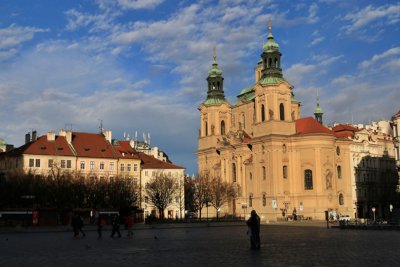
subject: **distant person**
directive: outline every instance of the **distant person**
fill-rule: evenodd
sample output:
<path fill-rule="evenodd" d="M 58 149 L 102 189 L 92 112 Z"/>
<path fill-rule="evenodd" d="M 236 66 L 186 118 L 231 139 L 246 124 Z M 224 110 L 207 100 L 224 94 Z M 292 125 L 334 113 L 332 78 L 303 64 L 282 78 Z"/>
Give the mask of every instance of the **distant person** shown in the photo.
<path fill-rule="evenodd" d="M 75 213 L 72 218 L 71 226 L 72 224 L 74 234 L 74 238 L 78 238 L 80 233 L 82 234 L 82 237 L 85 237 L 86 235 L 84 231 L 83 230 L 83 218 L 79 215 L 76 213 Z"/>
<path fill-rule="evenodd" d="M 133 236 L 133 230 L 132 232 L 133 224 L 133 216 L 132 214 L 128 214 L 126 218 L 126 225 L 128 233 L 127 232 L 127 237 L 130 238 Z"/>
<path fill-rule="evenodd" d="M 111 237 L 113 238 L 116 233 L 117 233 L 119 238 L 121 237 L 120 228 L 120 218 L 119 214 L 115 214 L 112 221 L 112 232 Z"/>
<path fill-rule="evenodd" d="M 296 222 L 297 218 L 297 212 L 296 208 L 294 208 L 292 214 L 293 220 L 295 220 Z"/>
<path fill-rule="evenodd" d="M 251 213 L 251 217 L 248 219 L 246 223 L 249 228 L 249 233 L 251 249 L 254 250 L 259 250 L 260 248 L 260 218 L 257 214 L 255 210 L 252 210 Z"/>
<path fill-rule="evenodd" d="M 102 236 L 102 235 L 103 219 L 101 215 L 99 214 L 98 213 L 97 220 L 97 226 L 98 238 L 101 238 Z"/>

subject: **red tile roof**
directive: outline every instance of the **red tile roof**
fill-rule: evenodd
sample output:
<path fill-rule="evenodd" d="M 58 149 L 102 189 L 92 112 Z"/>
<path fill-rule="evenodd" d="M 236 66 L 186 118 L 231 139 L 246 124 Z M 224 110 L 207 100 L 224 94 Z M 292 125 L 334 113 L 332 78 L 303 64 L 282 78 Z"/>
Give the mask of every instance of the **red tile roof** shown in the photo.
<path fill-rule="evenodd" d="M 72 144 L 76 152 L 78 157 L 82 157 L 105 158 L 115 158 L 116 156 L 110 143 L 105 139 L 104 135 L 100 133 L 96 134 L 91 133 L 73 132 L 72 135 Z"/>
<path fill-rule="evenodd" d="M 139 159 L 139 157 L 136 152 L 134 148 L 132 148 L 129 141 L 118 141 L 117 143 L 113 145 L 114 150 L 117 157 L 123 159 Z"/>
<path fill-rule="evenodd" d="M 185 168 L 174 164 L 162 161 L 157 159 L 152 156 L 147 155 L 143 153 L 139 152 L 138 155 L 142 162 L 142 169 L 185 169 Z"/>
<path fill-rule="evenodd" d="M 346 138 L 350 137 L 351 138 L 353 137 L 355 132 L 359 131 L 359 129 L 352 126 L 343 124 L 340 124 L 332 128 L 332 130 L 337 138 Z"/>
<path fill-rule="evenodd" d="M 36 141 L 32 141 L 20 147 L 14 149 L 7 153 L 9 155 L 20 155 L 24 154 L 41 155 L 51 155 L 70 156 L 74 156 L 74 152 L 68 144 L 65 137 L 61 136 L 56 136 L 54 141 L 47 141 L 47 134 L 39 137 Z"/>
<path fill-rule="evenodd" d="M 306 117 L 306 118 L 299 119 L 295 121 L 296 125 L 296 133 L 299 134 L 325 134 L 334 135 L 334 134 L 331 130 L 317 122 L 314 118 L 310 117 Z"/>

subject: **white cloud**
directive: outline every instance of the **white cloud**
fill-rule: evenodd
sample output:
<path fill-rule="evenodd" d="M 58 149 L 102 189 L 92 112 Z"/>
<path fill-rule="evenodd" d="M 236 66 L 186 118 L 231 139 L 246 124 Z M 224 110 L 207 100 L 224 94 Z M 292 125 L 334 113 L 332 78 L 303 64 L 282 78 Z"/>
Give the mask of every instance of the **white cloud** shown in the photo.
<path fill-rule="evenodd" d="M 49 30 L 32 27 L 23 27 L 13 24 L 6 28 L 1 28 L 0 31 L 0 49 L 4 49 L 17 46 L 23 43 L 32 39 L 36 33 L 49 31 Z"/>
<path fill-rule="evenodd" d="M 311 72 L 315 71 L 316 67 L 315 65 L 306 65 L 299 63 L 295 64 L 290 67 L 285 71 L 285 75 L 290 82 L 294 85 L 299 85 L 302 81 L 303 79 L 307 77 L 306 75 L 311 73 Z"/>
<path fill-rule="evenodd" d="M 118 0 L 118 5 L 124 9 L 153 9 L 165 1 L 163 0 Z"/>
<path fill-rule="evenodd" d="M 385 5 L 377 7 L 370 5 L 357 12 L 353 12 L 346 15 L 341 19 L 345 20 L 350 21 L 351 24 L 344 26 L 343 28 L 347 34 L 350 34 L 365 27 L 369 24 L 379 19 L 382 19 L 386 25 L 397 23 L 400 19 L 400 3 L 396 3 L 398 4 Z"/>
<path fill-rule="evenodd" d="M 386 60 L 389 56 L 389 58 L 393 58 L 395 56 L 400 56 L 400 47 L 395 47 L 386 51 L 381 54 L 375 55 L 369 60 L 366 60 L 362 62 L 359 64 L 359 68 L 364 69 L 364 70 L 371 67 L 372 66 L 377 67 L 381 67 L 382 65 L 383 64 L 379 62 L 385 59 Z"/>

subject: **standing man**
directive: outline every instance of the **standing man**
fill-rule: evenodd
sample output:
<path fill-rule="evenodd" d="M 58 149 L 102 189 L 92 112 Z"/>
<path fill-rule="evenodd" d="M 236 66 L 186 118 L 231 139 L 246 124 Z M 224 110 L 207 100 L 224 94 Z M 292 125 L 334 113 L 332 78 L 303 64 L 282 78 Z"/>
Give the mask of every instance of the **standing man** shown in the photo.
<path fill-rule="evenodd" d="M 246 223 L 249 228 L 250 233 L 250 239 L 251 249 L 254 250 L 259 250 L 260 248 L 260 218 L 257 214 L 255 210 L 252 210 L 251 212 L 251 216 L 247 221 Z"/>
<path fill-rule="evenodd" d="M 117 233 L 119 238 L 121 237 L 120 228 L 120 219 L 119 214 L 115 214 L 113 218 L 112 225 L 112 232 L 111 237 L 113 238 L 116 233 Z"/>

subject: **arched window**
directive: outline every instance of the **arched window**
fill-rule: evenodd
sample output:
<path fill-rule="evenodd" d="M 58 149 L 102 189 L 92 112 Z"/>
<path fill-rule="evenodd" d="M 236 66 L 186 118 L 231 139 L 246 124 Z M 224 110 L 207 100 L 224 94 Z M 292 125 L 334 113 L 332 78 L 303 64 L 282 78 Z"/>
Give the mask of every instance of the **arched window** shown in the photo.
<path fill-rule="evenodd" d="M 283 178 L 286 179 L 288 174 L 287 173 L 287 167 L 285 164 L 283 167 Z"/>
<path fill-rule="evenodd" d="M 284 106 L 282 102 L 279 107 L 280 113 L 280 120 L 284 121 L 285 119 L 285 115 Z"/>
<path fill-rule="evenodd" d="M 252 173 L 250 171 L 249 175 L 249 179 L 252 180 Z"/>
<path fill-rule="evenodd" d="M 342 177 L 341 171 L 341 167 L 339 164 L 337 167 L 337 175 L 340 180 Z"/>
<path fill-rule="evenodd" d="M 205 129 L 205 136 L 208 136 L 208 124 L 206 121 L 204 125 Z"/>
<path fill-rule="evenodd" d="M 304 172 L 304 182 L 305 190 L 312 190 L 313 188 L 313 182 L 312 171 L 310 169 L 306 169 Z"/>
<path fill-rule="evenodd" d="M 220 86 L 220 82 L 217 82 L 217 88 L 219 91 Z"/>
<path fill-rule="evenodd" d="M 225 135 L 225 123 L 223 119 L 221 122 L 221 135 Z"/>
<path fill-rule="evenodd" d="M 344 197 L 342 193 L 340 193 L 339 196 L 339 205 L 344 205 Z"/>
<path fill-rule="evenodd" d="M 236 167 L 235 163 L 232 163 L 232 181 L 235 182 L 236 182 Z"/>
<path fill-rule="evenodd" d="M 265 208 L 266 204 L 267 201 L 266 200 L 266 195 L 267 194 L 263 193 L 262 198 L 262 204 Z"/>
<path fill-rule="evenodd" d="M 278 68 L 278 60 L 279 59 L 275 58 L 275 68 Z"/>
<path fill-rule="evenodd" d="M 272 65 L 272 60 L 273 59 L 269 58 L 268 65 L 269 69 Z"/>
<path fill-rule="evenodd" d="M 261 106 L 261 121 L 265 121 L 265 108 L 263 103 Z"/>

